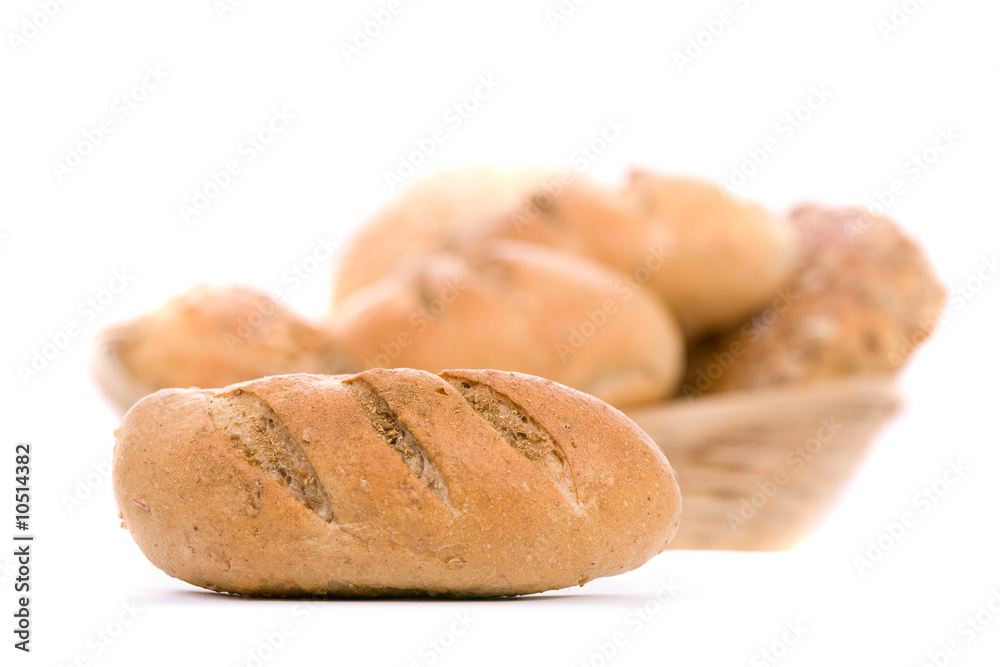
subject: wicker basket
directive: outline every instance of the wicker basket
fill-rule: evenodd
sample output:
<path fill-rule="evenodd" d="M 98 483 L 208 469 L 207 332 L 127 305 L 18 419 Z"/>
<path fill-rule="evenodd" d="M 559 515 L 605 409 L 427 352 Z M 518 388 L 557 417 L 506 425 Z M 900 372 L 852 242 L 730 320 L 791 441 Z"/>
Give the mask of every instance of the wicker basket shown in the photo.
<path fill-rule="evenodd" d="M 899 407 L 900 401 L 893 377 L 878 376 L 850 378 L 772 390 L 723 394 L 633 410 L 629 414 L 660 446 L 677 472 L 683 496 L 683 514 L 680 529 L 671 544 L 672 548 L 727 550 L 781 550 L 791 548 L 819 524 L 849 484 L 882 427 Z"/>

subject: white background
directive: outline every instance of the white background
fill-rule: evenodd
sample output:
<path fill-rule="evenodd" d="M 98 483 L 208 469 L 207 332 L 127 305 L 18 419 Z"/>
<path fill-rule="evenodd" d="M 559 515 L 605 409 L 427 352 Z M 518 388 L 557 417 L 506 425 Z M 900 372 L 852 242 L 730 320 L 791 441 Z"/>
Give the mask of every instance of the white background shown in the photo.
<path fill-rule="evenodd" d="M 901 28 L 883 35 L 894 5 L 887 0 L 822 3 L 781 0 L 685 3 L 591 0 L 553 27 L 545 13 L 559 3 L 406 1 L 387 27 L 348 63 L 341 47 L 386 3 L 246 2 L 221 17 L 211 0 L 154 4 L 104 0 L 66 3 L 25 43 L 11 43 L 41 9 L 30 0 L 6 0 L 0 13 L 0 311 L 3 315 L 2 517 L 12 515 L 13 445 L 30 440 L 33 450 L 33 653 L 12 650 L 12 547 L 0 549 L 2 664 L 246 665 L 274 633 L 291 628 L 277 653 L 263 648 L 266 665 L 542 664 L 547 665 L 922 665 L 953 640 L 960 653 L 937 664 L 995 665 L 1000 655 L 1000 613 L 970 638 L 965 619 L 992 603 L 1000 611 L 1000 456 L 997 452 L 998 286 L 975 276 L 997 252 L 999 5 L 987 1 L 907 2 Z M 727 181 L 749 152 L 775 137 L 780 147 L 739 191 L 779 210 L 801 200 L 869 204 L 897 178 L 906 186 L 888 211 L 924 244 L 948 289 L 976 290 L 969 299 L 953 296 L 948 321 L 901 379 L 907 407 L 887 431 L 834 517 L 800 550 L 782 555 L 668 552 L 628 575 L 546 595 L 490 602 L 336 601 L 305 608 L 288 601 L 254 601 L 210 594 L 169 578 L 150 565 L 119 526 L 109 483 L 97 472 L 109 459 L 117 417 L 86 376 L 89 338 L 103 326 L 145 311 L 200 281 L 280 289 L 291 305 L 314 316 L 324 311 L 333 264 L 326 261 L 295 289 L 283 276 L 315 251 L 319 237 L 340 240 L 389 194 L 384 175 L 438 126 L 448 138 L 417 171 L 470 162 L 561 163 L 573 161 L 610 118 L 628 127 L 586 170 L 616 180 L 633 164 Z M 243 159 L 239 145 L 284 106 L 296 119 L 187 225 L 178 210 L 230 159 Z M 69 323 L 81 329 L 38 376 L 23 381 L 17 369 Z M 919 518 L 872 567 L 859 572 L 855 561 L 906 511 Z M 82 164 L 60 179 L 53 168 L 106 117 L 114 127 Z M 449 107 L 473 92 L 484 75 L 500 85 L 459 128 L 443 120 Z M 913 496 L 943 476 L 952 461 L 969 469 L 926 513 L 916 508 Z M 777 125 L 819 86 L 832 94 L 790 137 Z M 167 76 L 123 119 L 116 98 L 142 84 L 146 67 L 160 68 Z M 91 318 L 78 304 L 99 295 L 117 269 L 133 276 L 126 289 Z M 959 137 L 924 171 L 906 163 L 948 128 Z M 634 614 L 671 578 L 680 591 L 646 618 Z M 707 44 L 688 66 L 676 64 L 691 38 Z M 599 651 L 618 631 L 626 640 L 609 661 Z M 733 12 L 717 37 L 706 31 L 724 8 Z M 426 642 L 450 642 L 451 626 L 464 631 L 442 655 Z M 130 623 L 109 645 L 95 633 L 118 630 L 118 618 Z M 771 664 L 760 652 L 775 644 L 781 660 Z M 70 508 L 65 499 L 90 494 Z"/>

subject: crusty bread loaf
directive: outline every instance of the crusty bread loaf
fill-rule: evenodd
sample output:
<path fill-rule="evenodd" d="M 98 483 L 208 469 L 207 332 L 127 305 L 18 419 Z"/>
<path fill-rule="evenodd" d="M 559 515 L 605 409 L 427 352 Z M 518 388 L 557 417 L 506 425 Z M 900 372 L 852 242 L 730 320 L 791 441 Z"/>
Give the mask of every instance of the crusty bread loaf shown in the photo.
<path fill-rule="evenodd" d="M 680 497 L 675 475 L 660 450 L 629 418 L 594 398 L 542 378 L 488 370 L 446 371 L 439 376 L 404 369 L 368 371 L 354 376 L 282 375 L 215 390 L 164 390 L 143 399 L 129 411 L 117 433 L 113 471 L 114 493 L 125 525 L 148 559 L 167 574 L 212 590 L 264 596 L 332 595 L 339 596 L 415 595 L 488 596 L 517 595 L 570 586 L 633 569 L 664 549 L 679 525 Z"/>
<path fill-rule="evenodd" d="M 773 293 L 767 307 L 721 335 L 694 344 L 681 393 L 685 395 L 758 388 L 862 374 L 891 374 L 900 368 L 916 348 L 932 334 L 946 295 L 920 248 L 902 233 L 893 220 L 855 208 L 829 208 L 808 204 L 795 209 L 790 216 L 802 250 L 798 266 L 788 284 Z"/>
<path fill-rule="evenodd" d="M 657 297 L 643 286 L 585 259 L 529 243 L 494 241 L 468 249 L 461 255 L 441 253 L 411 264 L 408 269 L 355 293 L 339 310 L 334 326 L 338 344 L 366 367 L 414 368 L 435 372 L 447 367 L 486 368 L 522 372 L 545 377 L 591 394 L 618 407 L 659 400 L 673 393 L 684 367 L 684 340 L 678 325 Z"/>
<path fill-rule="evenodd" d="M 171 300 L 156 310 L 132 322 L 110 327 L 97 336 L 91 362 L 92 373 L 104 392 L 123 412 L 140 398 L 161 388 L 182 387 L 217 387 L 269 375 L 300 372 L 321 373 L 343 373 L 362 370 L 344 354 L 321 325 L 308 322 L 265 294 L 242 287 L 212 288 L 200 286 Z"/>
<path fill-rule="evenodd" d="M 737 199 L 713 184 L 694 179 L 662 176 L 641 170 L 633 170 L 622 194 L 649 217 L 652 226 L 673 239 L 669 259 L 653 276 L 651 286 L 663 296 L 689 335 L 694 337 L 735 324 L 765 304 L 790 275 L 796 256 L 794 236 L 786 220 L 753 203 Z"/>
<path fill-rule="evenodd" d="M 398 194 L 369 218 L 346 248 L 335 277 L 333 296 L 333 311 L 353 292 L 393 273 L 405 258 L 446 249 L 454 236 L 469 226 L 497 215 L 517 204 L 525 194 L 552 177 L 552 171 L 541 167 L 516 169 L 491 166 L 468 166 L 444 170 L 418 180 Z"/>

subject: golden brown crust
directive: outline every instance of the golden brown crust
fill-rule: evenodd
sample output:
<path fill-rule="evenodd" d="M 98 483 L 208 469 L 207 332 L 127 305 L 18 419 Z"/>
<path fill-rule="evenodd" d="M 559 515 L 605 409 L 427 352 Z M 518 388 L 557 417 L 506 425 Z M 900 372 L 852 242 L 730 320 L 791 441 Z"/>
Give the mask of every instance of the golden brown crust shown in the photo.
<path fill-rule="evenodd" d="M 658 400 L 673 393 L 683 368 L 683 338 L 675 321 L 657 298 L 638 283 L 584 259 L 532 244 L 496 240 L 465 252 L 464 256 L 441 254 L 355 294 L 341 309 L 336 326 L 337 339 L 347 352 L 368 367 L 409 367 L 435 372 L 447 367 L 488 368 L 522 372 L 545 377 L 592 394 L 618 407 Z"/>
<path fill-rule="evenodd" d="M 97 336 L 91 366 L 93 375 L 107 395 L 124 411 L 142 396 L 162 388 L 223 386 L 268 375 L 299 372 L 338 373 L 358 370 L 358 366 L 346 357 L 322 326 L 311 324 L 265 294 L 243 287 L 212 288 L 200 286 L 171 300 L 158 309 L 132 322 L 110 327 Z"/>
<path fill-rule="evenodd" d="M 920 248 L 905 236 L 892 220 L 855 208 L 828 208 L 810 204 L 793 210 L 790 216 L 802 249 L 798 266 L 789 284 L 772 294 L 773 303 L 747 321 L 720 336 L 701 341 L 692 348 L 682 394 L 688 394 L 749 389 L 866 373 L 891 374 L 907 361 L 898 352 L 926 339 L 932 332 L 946 295 Z"/>
<path fill-rule="evenodd" d="M 594 398 L 541 378 L 489 370 L 449 371 L 440 376 L 402 369 L 369 371 L 355 376 L 282 375 L 219 390 L 164 390 L 144 399 L 130 410 L 117 434 L 113 473 L 115 497 L 127 528 L 149 560 L 172 576 L 206 588 L 252 595 L 330 594 L 340 596 L 411 595 L 491 596 L 524 594 L 573 585 L 636 568 L 661 550 L 677 530 L 681 500 L 673 471 L 655 444 L 623 414 Z M 220 415 L 212 401 L 235 402 L 262 419 L 235 425 Z M 326 515 L 294 492 L 302 481 L 322 490 L 333 513 Z M 259 453 L 280 441 L 298 463 L 269 467 Z M 423 468 L 406 455 L 405 441 L 420 444 Z M 533 436 L 507 428 L 505 420 L 523 420 Z M 387 429 L 378 409 L 397 426 Z M 373 395 L 385 405 L 372 412 Z M 421 471 L 432 464 L 435 471 L 430 478 Z"/>
<path fill-rule="evenodd" d="M 663 176 L 637 169 L 631 172 L 623 195 L 652 220 L 652 226 L 672 239 L 670 260 L 655 273 L 651 285 L 667 302 L 689 335 L 693 337 L 734 324 L 764 305 L 773 291 L 786 281 L 793 267 L 796 249 L 793 236 L 786 220 L 751 202 L 736 199 L 715 185 L 695 179 Z"/>

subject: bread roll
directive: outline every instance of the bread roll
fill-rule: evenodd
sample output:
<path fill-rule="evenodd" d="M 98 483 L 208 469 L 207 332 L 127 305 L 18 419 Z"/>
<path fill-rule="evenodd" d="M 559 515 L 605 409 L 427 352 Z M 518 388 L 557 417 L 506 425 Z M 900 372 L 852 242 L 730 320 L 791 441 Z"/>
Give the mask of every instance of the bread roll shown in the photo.
<path fill-rule="evenodd" d="M 367 285 L 392 274 L 405 258 L 415 255 L 437 252 L 447 247 L 453 236 L 467 227 L 493 217 L 519 203 L 524 195 L 552 176 L 552 171 L 541 168 L 523 168 L 519 169 L 484 166 L 467 166 L 442 171 L 420 180 L 397 195 L 371 217 L 362 227 L 346 248 L 335 277 L 333 298 L 334 312 L 350 294 Z"/>
<path fill-rule="evenodd" d="M 409 367 L 435 372 L 448 367 L 493 368 L 539 375 L 592 394 L 618 407 L 658 400 L 673 393 L 684 367 L 684 341 L 678 326 L 659 300 L 642 286 L 584 259 L 532 244 L 502 241 L 467 250 L 464 255 L 442 253 L 412 264 L 406 269 L 357 293 L 340 308 L 334 327 L 339 343 L 348 354 L 368 367 Z"/>
<path fill-rule="evenodd" d="M 352 376 L 283 375 L 215 390 L 163 390 L 134 405 L 117 432 L 113 470 L 114 493 L 125 525 L 147 558 L 166 573 L 203 588 L 259 596 L 327 594 L 338 596 L 416 595 L 485 596 L 519 595 L 574 585 L 634 569 L 662 550 L 678 528 L 680 497 L 674 473 L 658 447 L 626 416 L 596 399 L 539 377 L 487 370 L 447 371 L 438 376 L 415 370 L 375 370 Z"/>
<path fill-rule="evenodd" d="M 579 175 L 574 175 L 565 181 L 538 188 L 524 196 L 519 204 L 492 220 L 471 227 L 463 239 L 467 245 L 477 245 L 493 239 L 507 239 L 540 244 L 589 258 L 624 275 L 632 276 L 639 282 L 649 282 L 650 275 L 671 259 L 673 252 L 673 233 L 646 215 L 628 199 L 613 190 Z"/>
<path fill-rule="evenodd" d="M 345 356 L 333 341 L 329 332 L 306 321 L 267 295 L 242 287 L 213 288 L 199 286 L 135 321 L 108 328 L 97 336 L 91 363 L 92 373 L 103 391 L 123 412 L 140 398 L 161 388 L 199 386 L 221 386 L 269 375 L 298 372 L 329 373 L 353 372 L 361 369 Z"/>
<path fill-rule="evenodd" d="M 661 176 L 634 169 L 622 194 L 647 215 L 653 225 L 672 238 L 671 253 L 668 261 L 653 276 L 651 286 L 664 297 L 691 338 L 737 323 L 765 304 L 789 277 L 796 255 L 794 237 L 784 217 L 774 215 L 758 205 L 734 198 L 715 185 L 693 179 Z"/>
<path fill-rule="evenodd" d="M 794 210 L 790 217 L 803 251 L 790 283 L 771 294 L 769 306 L 722 335 L 699 342 L 693 348 L 681 394 L 688 395 L 775 386 L 857 374 L 887 374 L 895 372 L 933 331 L 946 295 L 920 248 L 907 238 L 890 218 L 874 216 L 859 208 L 828 208 L 808 204 Z"/>

